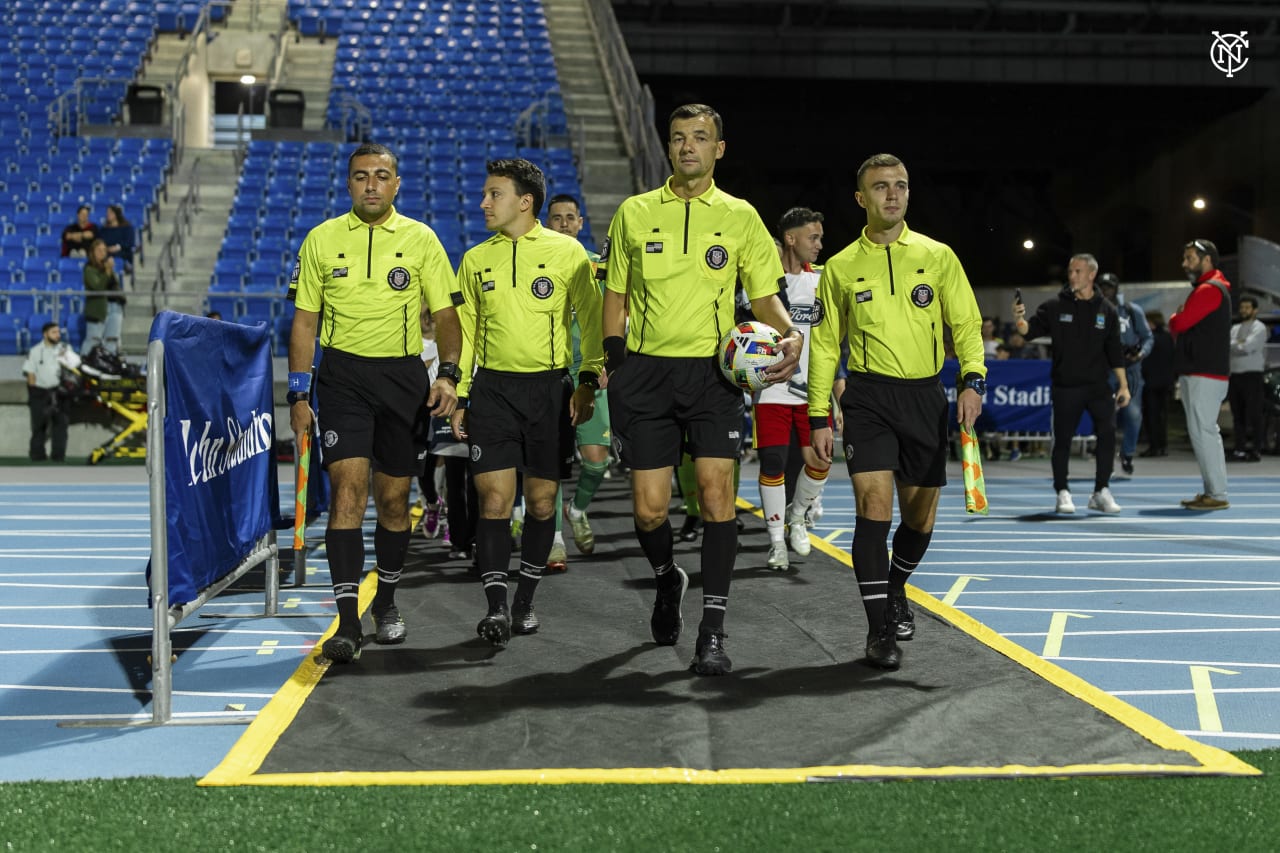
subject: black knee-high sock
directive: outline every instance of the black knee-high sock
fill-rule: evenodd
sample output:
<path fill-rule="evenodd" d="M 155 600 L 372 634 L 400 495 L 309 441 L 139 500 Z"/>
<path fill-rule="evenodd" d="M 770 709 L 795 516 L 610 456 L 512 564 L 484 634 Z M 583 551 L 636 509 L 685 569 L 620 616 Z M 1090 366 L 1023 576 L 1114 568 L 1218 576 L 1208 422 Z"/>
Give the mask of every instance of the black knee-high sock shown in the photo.
<path fill-rule="evenodd" d="M 554 516 L 545 520 L 539 520 L 526 513 L 521 553 L 521 559 L 515 601 L 527 603 L 531 602 L 544 570 L 553 542 L 555 531 L 555 523 Z"/>
<path fill-rule="evenodd" d="M 379 523 L 375 526 L 374 537 L 375 558 L 377 563 L 378 584 L 371 606 L 371 611 L 380 612 L 393 605 L 396 587 L 400 579 L 412 531 L 392 531 L 385 528 Z"/>
<path fill-rule="evenodd" d="M 900 523 L 893 537 L 889 576 L 889 588 L 892 592 L 899 593 L 903 592 L 911 574 L 923 558 L 931 539 L 931 533 L 923 533 L 908 526 L 904 523 Z"/>
<path fill-rule="evenodd" d="M 703 595 L 703 607 L 701 627 L 722 630 L 724 622 L 736 554 L 738 533 L 735 519 L 722 522 L 704 522 L 703 535 L 700 554 L 701 558 Z"/>
<path fill-rule="evenodd" d="M 888 551 L 886 541 L 890 526 L 890 521 L 876 521 L 857 515 L 851 551 L 855 573 L 870 632 L 878 632 L 884 625 L 887 601 L 889 566 Z"/>
<path fill-rule="evenodd" d="M 362 636 L 358 603 L 358 589 L 364 566 L 365 553 L 362 529 L 326 529 L 325 544 L 339 620 L 338 633 L 351 637 Z"/>
<path fill-rule="evenodd" d="M 485 594 L 490 607 L 505 605 L 507 601 L 507 571 L 512 549 L 509 519 L 488 519 L 482 518 L 477 520 L 475 541 L 477 565 L 482 581 Z"/>
<path fill-rule="evenodd" d="M 650 531 L 642 531 L 637 525 L 635 528 L 638 541 L 644 553 L 655 573 L 658 589 L 667 589 L 679 583 L 678 575 L 674 572 L 673 547 L 673 533 L 669 518 L 664 520 L 662 524 Z"/>

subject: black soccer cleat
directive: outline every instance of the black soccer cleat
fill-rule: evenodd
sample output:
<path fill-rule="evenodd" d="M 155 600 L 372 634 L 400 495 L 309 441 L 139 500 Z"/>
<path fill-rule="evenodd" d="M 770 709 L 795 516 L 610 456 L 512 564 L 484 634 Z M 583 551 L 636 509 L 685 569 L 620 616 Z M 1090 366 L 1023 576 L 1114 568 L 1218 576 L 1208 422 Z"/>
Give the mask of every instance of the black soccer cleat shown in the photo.
<path fill-rule="evenodd" d="M 359 659 L 361 646 L 363 642 L 363 635 L 357 635 L 353 637 L 341 634 L 335 634 L 323 643 L 321 649 L 322 656 L 333 663 L 346 664 Z"/>
<path fill-rule="evenodd" d="M 697 540 L 702 524 L 701 519 L 697 516 L 686 516 L 685 520 L 678 534 L 678 538 L 682 541 L 687 542 L 692 542 Z"/>
<path fill-rule="evenodd" d="M 867 638 L 865 654 L 868 663 L 878 668 L 889 670 L 896 670 L 901 666 L 902 653 L 896 642 L 894 625 L 887 623 L 880 631 L 870 633 Z"/>
<path fill-rule="evenodd" d="M 695 655 L 690 664 L 690 669 L 698 675 L 709 676 L 717 676 L 729 674 L 732 670 L 732 663 L 724 648 L 724 641 L 726 636 L 722 630 L 701 627 L 695 647 Z"/>
<path fill-rule="evenodd" d="M 908 641 L 914 638 L 915 631 L 914 614 L 910 607 L 905 592 L 890 592 L 886 617 L 886 622 L 895 625 L 895 636 L 898 641 Z"/>
<path fill-rule="evenodd" d="M 683 626 L 682 609 L 682 601 L 688 586 L 688 575 L 678 566 L 673 566 L 673 570 L 678 576 L 678 583 L 667 590 L 659 589 L 656 595 L 651 620 L 651 633 L 655 643 L 659 645 L 674 645 L 678 640 Z"/>
<path fill-rule="evenodd" d="M 403 643 L 407 635 L 406 623 L 394 604 L 384 610 L 372 613 L 376 629 L 375 642 L 381 645 L 391 645 Z"/>
<path fill-rule="evenodd" d="M 504 649 L 510 639 L 511 633 L 511 617 L 506 604 L 491 607 L 488 613 L 477 625 L 477 635 L 487 640 L 495 649 Z"/>
<path fill-rule="evenodd" d="M 511 632 L 520 635 L 527 635 L 536 633 L 540 626 L 540 621 L 533 607 L 532 602 L 522 602 L 517 600 L 511 609 Z"/>

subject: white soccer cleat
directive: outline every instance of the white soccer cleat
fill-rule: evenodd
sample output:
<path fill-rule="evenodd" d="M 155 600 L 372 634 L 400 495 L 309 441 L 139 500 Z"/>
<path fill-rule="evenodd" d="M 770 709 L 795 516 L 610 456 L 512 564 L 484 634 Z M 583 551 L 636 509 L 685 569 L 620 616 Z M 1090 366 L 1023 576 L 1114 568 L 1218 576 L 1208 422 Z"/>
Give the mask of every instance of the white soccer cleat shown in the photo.
<path fill-rule="evenodd" d="M 1110 514 L 1116 514 L 1121 512 L 1122 508 L 1115 500 L 1108 487 L 1105 487 L 1092 494 L 1088 506 L 1089 509 L 1099 511 Z"/>
<path fill-rule="evenodd" d="M 1056 512 L 1060 514 L 1075 514 L 1075 507 L 1070 492 L 1064 489 L 1057 492 Z"/>
<path fill-rule="evenodd" d="M 791 549 L 795 551 L 798 556 L 808 556 L 811 551 L 811 544 L 808 530 L 802 517 L 788 520 L 788 538 Z"/>
<path fill-rule="evenodd" d="M 768 568 L 780 571 L 784 571 L 789 569 L 789 557 L 786 542 L 781 540 L 771 542 L 767 564 Z"/>

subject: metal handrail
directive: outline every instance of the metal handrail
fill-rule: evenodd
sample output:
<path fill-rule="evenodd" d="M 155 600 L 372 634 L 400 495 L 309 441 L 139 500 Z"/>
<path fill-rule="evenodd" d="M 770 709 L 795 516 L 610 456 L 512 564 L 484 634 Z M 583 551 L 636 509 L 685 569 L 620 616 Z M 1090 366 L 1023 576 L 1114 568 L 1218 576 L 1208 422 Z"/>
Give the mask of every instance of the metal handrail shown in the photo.
<path fill-rule="evenodd" d="M 608 0 L 586 0 L 587 22 L 599 48 L 605 80 L 620 127 L 625 147 L 632 164 L 636 192 L 659 186 L 670 173 L 663 145 L 655 124 L 654 101 L 651 90 L 639 80 L 612 7 Z"/>

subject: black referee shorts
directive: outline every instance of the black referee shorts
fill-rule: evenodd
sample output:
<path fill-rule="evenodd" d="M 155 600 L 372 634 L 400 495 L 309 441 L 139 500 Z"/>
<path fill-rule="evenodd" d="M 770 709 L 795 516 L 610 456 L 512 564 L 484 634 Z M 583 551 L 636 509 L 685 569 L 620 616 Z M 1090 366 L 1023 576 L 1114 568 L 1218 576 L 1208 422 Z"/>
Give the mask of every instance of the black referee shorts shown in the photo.
<path fill-rule="evenodd" d="M 941 382 L 935 377 L 918 380 L 890 379 L 851 373 L 840 402 L 844 416 L 844 433 L 846 462 L 850 475 L 874 471 L 891 470 L 905 484 L 924 487 L 943 487 L 946 483 L 948 401 Z"/>
<path fill-rule="evenodd" d="M 683 441 L 692 457 L 737 458 L 741 448 L 745 414 L 744 393 L 727 381 L 718 368 L 714 357 L 681 358 L 652 356 L 630 353 L 615 376 L 609 377 L 608 400 L 615 449 L 626 466 L 640 471 L 680 465 Z"/>
<path fill-rule="evenodd" d="M 335 350 L 325 350 L 317 372 L 317 394 L 321 451 L 324 466 L 346 458 L 369 458 L 382 473 L 395 477 L 415 476 L 422 468 L 414 442 L 414 423 L 428 390 L 428 371 L 419 357 L 364 358 Z"/>
<path fill-rule="evenodd" d="M 471 471 L 473 475 L 512 468 L 518 469 L 531 476 L 549 480 L 561 480 L 563 459 L 573 459 L 573 435 L 569 415 L 568 375 L 566 370 L 519 373 L 481 369 L 476 374 L 469 393 L 466 424 L 470 443 Z"/>

